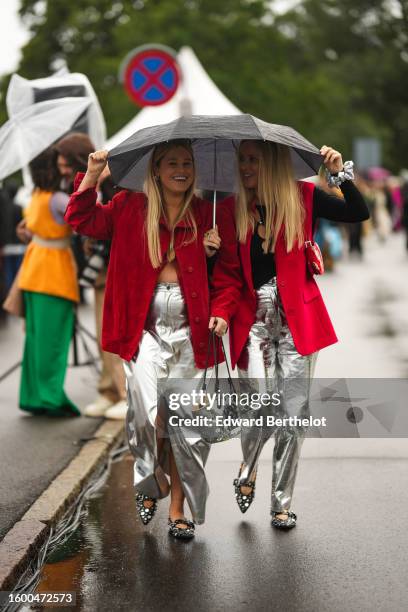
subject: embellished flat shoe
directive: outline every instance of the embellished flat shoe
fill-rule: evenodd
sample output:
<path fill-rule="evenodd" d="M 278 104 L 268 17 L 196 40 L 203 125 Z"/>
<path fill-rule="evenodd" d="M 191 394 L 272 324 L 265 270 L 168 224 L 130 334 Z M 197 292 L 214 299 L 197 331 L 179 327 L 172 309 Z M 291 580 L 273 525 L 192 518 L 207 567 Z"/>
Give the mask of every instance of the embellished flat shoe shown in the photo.
<path fill-rule="evenodd" d="M 235 495 L 236 501 L 242 513 L 245 513 L 253 502 L 255 495 L 255 481 L 249 481 L 243 485 L 239 485 L 239 480 L 237 477 L 233 482 L 235 489 Z M 247 494 L 242 493 L 241 488 L 246 487 L 251 488 L 251 492 Z"/>
<path fill-rule="evenodd" d="M 143 524 L 146 525 L 151 521 L 155 514 L 157 509 L 157 500 L 142 494 L 138 493 L 135 498 L 136 500 L 136 505 L 139 516 Z M 148 506 L 145 505 L 145 502 L 153 502 Z"/>
<path fill-rule="evenodd" d="M 238 478 L 234 479 L 233 483 L 235 490 L 235 495 L 236 501 L 242 513 L 245 513 L 253 502 L 255 495 L 255 482 L 256 472 L 253 480 L 249 481 L 244 484 L 240 484 L 240 477 L 242 470 L 242 464 L 240 470 Z M 252 490 L 248 493 L 244 494 L 242 491 L 242 487 L 247 487 Z"/>
<path fill-rule="evenodd" d="M 194 538 L 195 534 L 195 526 L 193 522 L 186 519 L 177 519 L 173 521 L 169 517 L 168 521 L 169 529 L 169 535 L 177 539 L 190 539 Z M 181 527 L 178 525 L 186 525 L 186 527 Z"/>
<path fill-rule="evenodd" d="M 296 526 L 296 521 L 297 517 L 295 513 L 290 511 L 281 511 L 277 512 L 273 511 L 272 514 L 272 519 L 271 524 L 275 527 L 281 529 L 288 529 L 292 528 Z M 286 520 L 278 518 L 277 517 L 278 514 L 286 514 L 288 518 Z"/>

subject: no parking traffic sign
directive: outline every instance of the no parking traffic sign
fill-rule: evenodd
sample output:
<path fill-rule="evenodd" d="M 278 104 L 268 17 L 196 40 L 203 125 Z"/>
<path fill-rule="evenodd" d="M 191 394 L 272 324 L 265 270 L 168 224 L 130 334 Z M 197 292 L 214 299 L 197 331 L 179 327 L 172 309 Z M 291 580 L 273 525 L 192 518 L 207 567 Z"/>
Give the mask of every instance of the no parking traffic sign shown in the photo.
<path fill-rule="evenodd" d="M 176 60 L 176 53 L 170 48 L 159 45 L 146 45 L 135 49 L 127 55 L 120 69 L 120 77 L 128 94 L 133 101 L 140 106 L 155 106 L 163 104 L 170 100 L 175 93 L 180 82 L 180 69 Z"/>

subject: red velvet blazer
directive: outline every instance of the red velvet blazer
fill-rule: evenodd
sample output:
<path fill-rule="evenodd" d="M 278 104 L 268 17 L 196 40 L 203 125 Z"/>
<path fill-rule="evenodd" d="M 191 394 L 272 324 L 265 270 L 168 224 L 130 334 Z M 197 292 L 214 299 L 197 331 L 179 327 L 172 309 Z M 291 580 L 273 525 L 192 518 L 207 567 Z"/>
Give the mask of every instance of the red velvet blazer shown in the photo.
<path fill-rule="evenodd" d="M 102 336 L 102 346 L 104 350 L 117 354 L 129 361 L 137 352 L 152 297 L 160 269 L 154 269 L 150 261 L 144 227 L 147 202 L 144 194 L 124 190 L 115 195 L 110 203 L 104 206 L 96 202 L 97 196 L 95 189 L 88 189 L 81 192 L 76 191 L 71 195 L 65 215 L 66 222 L 78 233 L 101 240 L 111 240 L 110 260 L 108 268 L 104 306 Z M 185 299 L 192 340 L 196 367 L 205 368 L 208 342 L 208 326 L 210 315 L 222 317 L 228 322 L 238 306 L 242 284 L 239 261 L 236 251 L 236 241 L 224 240 L 214 268 L 215 280 L 211 287 L 211 301 L 208 285 L 206 258 L 203 242 L 204 233 L 212 227 L 212 205 L 194 196 L 191 207 L 196 220 L 198 233 L 197 240 L 186 245 L 181 244 L 191 230 L 183 220 L 175 228 L 175 250 L 178 267 L 179 282 Z M 162 253 L 166 253 L 170 240 L 170 232 L 163 217 L 160 222 L 160 240 Z M 77 189 L 84 175 L 78 174 L 73 188 Z"/>
<path fill-rule="evenodd" d="M 275 261 L 278 287 L 284 310 L 296 349 L 302 355 L 307 355 L 336 342 L 337 338 L 317 284 L 307 269 L 305 248 L 294 247 L 290 253 L 286 251 L 283 231 L 280 232 L 275 251 Z M 238 250 L 244 284 L 241 303 L 230 323 L 230 345 L 232 368 L 237 364 L 244 369 L 247 365 L 240 358 L 251 327 L 255 319 L 257 305 L 256 292 L 253 285 L 250 255 L 250 247 L 253 231 L 249 231 L 245 243 L 239 243 Z M 305 218 L 305 236 L 309 238 L 312 234 L 313 195 L 315 186 L 311 183 L 300 181 L 299 185 L 301 190 L 306 213 Z M 233 227 L 235 232 L 234 198 L 229 198 L 222 203 L 223 216 L 230 215 L 229 228 Z M 228 224 L 224 217 L 222 224 Z"/>

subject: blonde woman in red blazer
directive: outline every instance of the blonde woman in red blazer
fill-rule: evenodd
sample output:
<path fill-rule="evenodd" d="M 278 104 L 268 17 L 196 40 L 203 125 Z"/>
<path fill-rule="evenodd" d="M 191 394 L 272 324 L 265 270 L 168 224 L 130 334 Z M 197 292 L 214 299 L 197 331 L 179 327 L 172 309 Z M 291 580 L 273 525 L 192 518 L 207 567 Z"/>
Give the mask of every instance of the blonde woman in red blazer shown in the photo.
<path fill-rule="evenodd" d="M 320 217 L 342 222 L 357 222 L 369 218 L 367 206 L 352 181 L 352 162 L 346 162 L 345 169 L 340 153 L 325 145 L 321 150 L 331 183 L 340 185 L 344 198 L 329 194 L 307 182 L 295 182 L 289 149 L 281 145 L 260 141 L 242 141 L 239 152 L 240 191 L 238 197 L 227 200 L 220 208 L 220 214 L 231 217 L 229 225 L 223 222 L 222 240 L 227 237 L 226 231 L 236 234 L 244 286 L 240 306 L 230 323 L 230 344 L 232 367 L 237 364 L 242 391 L 278 393 L 280 404 L 261 410 L 264 417 L 272 412 L 279 417 L 307 417 L 309 413 L 309 390 L 318 351 L 336 342 L 337 338 L 316 282 L 308 270 L 306 261 L 305 242 L 311 239 L 314 223 Z M 286 425 L 275 430 L 271 511 L 273 527 L 288 529 L 296 525 L 296 516 L 290 509 L 300 452 L 306 429 Z M 236 500 L 242 512 L 246 512 L 254 498 L 256 473 L 259 456 L 265 443 L 272 433 L 272 428 L 244 429 L 241 436 L 243 459 L 238 478 L 234 480 Z"/>
<path fill-rule="evenodd" d="M 126 424 L 129 446 L 135 459 L 134 480 L 138 513 L 143 523 L 148 524 L 156 512 L 157 500 L 170 494 L 169 533 L 174 537 L 187 539 L 194 537 L 194 524 L 204 523 L 208 487 L 204 470 L 209 451 L 209 444 L 201 438 L 184 438 L 182 432 L 169 438 L 163 435 L 168 413 L 165 398 L 157 399 L 157 384 L 170 378 L 185 379 L 200 377 L 206 364 L 210 316 L 217 335 L 224 334 L 228 323 L 238 304 L 241 285 L 240 268 L 234 241 L 224 240 L 215 263 L 216 278 L 209 294 L 206 255 L 207 247 L 220 245 L 217 236 L 211 238 L 212 206 L 194 195 L 195 173 L 193 153 L 189 141 L 171 141 L 155 147 L 151 157 L 143 194 L 122 190 L 105 206 L 98 204 L 95 186 L 107 163 L 107 150 L 90 154 L 87 174 L 79 178 L 64 218 L 77 232 L 93 238 L 112 241 L 105 296 L 102 335 L 102 349 L 122 356 L 127 382 L 128 411 Z M 191 510 L 193 522 L 184 516 L 185 497 Z"/>

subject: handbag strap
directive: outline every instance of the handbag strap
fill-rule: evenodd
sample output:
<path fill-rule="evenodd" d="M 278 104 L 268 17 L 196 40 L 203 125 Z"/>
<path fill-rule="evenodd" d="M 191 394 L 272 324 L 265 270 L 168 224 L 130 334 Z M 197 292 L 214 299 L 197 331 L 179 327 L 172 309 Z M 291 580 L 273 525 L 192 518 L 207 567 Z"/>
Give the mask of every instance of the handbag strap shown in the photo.
<path fill-rule="evenodd" d="M 219 368 L 217 344 L 219 345 L 221 343 L 222 352 L 224 356 L 226 365 L 229 385 L 235 393 L 235 388 L 233 383 L 231 374 L 228 362 L 224 345 L 223 338 L 218 336 L 211 330 L 209 334 L 208 340 L 206 362 L 203 378 L 203 384 L 202 389 L 205 391 L 207 387 L 206 383 L 211 345 L 213 350 L 214 363 L 215 383 L 215 390 L 218 391 L 219 389 Z"/>
<path fill-rule="evenodd" d="M 235 388 L 233 382 L 229 366 L 225 349 L 223 339 L 221 336 L 219 339 L 221 343 L 222 350 L 225 360 L 225 362 L 227 370 L 229 384 L 230 386 L 234 391 L 235 393 Z"/>
<path fill-rule="evenodd" d="M 206 363 L 203 378 L 203 385 L 202 389 L 206 391 L 206 381 L 208 369 L 210 353 L 212 346 L 214 359 L 214 364 L 216 376 L 216 382 L 218 379 L 218 367 L 217 354 L 215 340 L 215 335 L 212 329 L 209 333 L 208 338 L 207 350 Z"/>
<path fill-rule="evenodd" d="M 214 361 L 215 385 L 215 392 L 219 392 L 219 369 L 217 343 L 219 339 L 213 331 L 212 332 L 213 349 Z"/>

